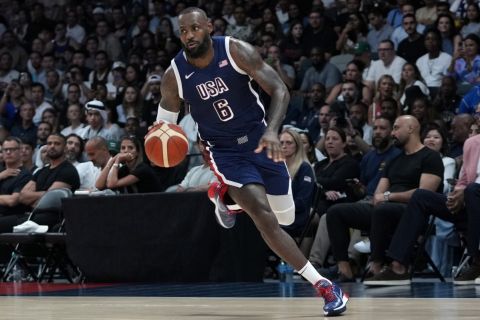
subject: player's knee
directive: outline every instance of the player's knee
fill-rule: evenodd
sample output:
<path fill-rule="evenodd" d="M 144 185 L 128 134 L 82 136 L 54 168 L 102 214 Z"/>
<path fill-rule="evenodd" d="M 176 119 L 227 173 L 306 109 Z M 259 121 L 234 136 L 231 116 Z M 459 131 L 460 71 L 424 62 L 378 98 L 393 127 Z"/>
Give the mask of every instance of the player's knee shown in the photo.
<path fill-rule="evenodd" d="M 293 223 L 295 219 L 295 206 L 292 195 L 277 195 L 279 196 L 271 195 L 267 195 L 268 201 L 272 210 L 274 213 L 280 225 L 289 225 Z"/>

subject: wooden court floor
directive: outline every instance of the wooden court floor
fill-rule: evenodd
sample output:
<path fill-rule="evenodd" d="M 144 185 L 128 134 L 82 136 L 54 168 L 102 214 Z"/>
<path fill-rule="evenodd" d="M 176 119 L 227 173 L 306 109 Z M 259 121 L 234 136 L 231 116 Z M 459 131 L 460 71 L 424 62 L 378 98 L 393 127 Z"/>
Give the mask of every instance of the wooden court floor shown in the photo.
<path fill-rule="evenodd" d="M 314 319 L 323 318 L 322 309 L 322 302 L 317 298 L 206 298 L 164 297 L 0 297 L 0 319 L 5 320 L 19 319 L 38 320 L 57 319 L 68 320 L 87 319 L 124 320 L 151 319 L 161 320 L 190 319 L 228 320 L 303 319 Z M 340 319 L 386 319 L 390 320 L 405 319 L 419 320 L 434 319 L 480 319 L 480 300 L 469 298 L 352 298 L 349 303 L 347 312 Z"/>

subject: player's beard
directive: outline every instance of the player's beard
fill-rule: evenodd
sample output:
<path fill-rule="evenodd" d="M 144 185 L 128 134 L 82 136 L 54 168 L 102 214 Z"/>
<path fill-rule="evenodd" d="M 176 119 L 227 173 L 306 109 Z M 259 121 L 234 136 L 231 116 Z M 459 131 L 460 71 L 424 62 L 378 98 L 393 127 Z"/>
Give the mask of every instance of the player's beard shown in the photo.
<path fill-rule="evenodd" d="M 211 44 L 210 36 L 207 34 L 202 40 L 197 47 L 192 50 L 193 49 L 189 49 L 182 41 L 182 46 L 187 56 L 187 57 L 195 59 L 198 58 L 202 57 L 208 50 Z"/>

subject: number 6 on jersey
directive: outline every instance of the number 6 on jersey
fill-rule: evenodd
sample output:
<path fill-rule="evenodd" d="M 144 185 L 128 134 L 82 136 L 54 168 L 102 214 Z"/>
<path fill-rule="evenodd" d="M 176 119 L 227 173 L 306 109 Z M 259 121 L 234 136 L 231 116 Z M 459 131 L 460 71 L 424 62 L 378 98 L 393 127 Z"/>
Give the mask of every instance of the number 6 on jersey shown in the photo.
<path fill-rule="evenodd" d="M 233 112 L 226 99 L 221 99 L 214 102 L 213 105 L 217 114 L 221 121 L 227 121 L 233 118 L 234 116 Z"/>

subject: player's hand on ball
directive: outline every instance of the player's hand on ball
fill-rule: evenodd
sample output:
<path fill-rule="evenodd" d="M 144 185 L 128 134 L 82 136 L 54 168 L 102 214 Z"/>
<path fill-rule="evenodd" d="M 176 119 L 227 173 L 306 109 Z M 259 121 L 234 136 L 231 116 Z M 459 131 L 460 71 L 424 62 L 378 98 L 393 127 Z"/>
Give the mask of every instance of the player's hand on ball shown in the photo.
<path fill-rule="evenodd" d="M 158 120 L 160 121 L 155 121 L 148 127 L 148 131 L 149 131 L 156 126 L 161 124 L 165 122 L 162 120 Z"/>
<path fill-rule="evenodd" d="M 258 147 L 255 150 L 256 153 L 260 153 L 264 149 L 266 149 L 268 158 L 269 158 L 277 162 L 285 160 L 278 137 L 278 135 L 274 132 L 266 131 L 260 139 Z"/>

